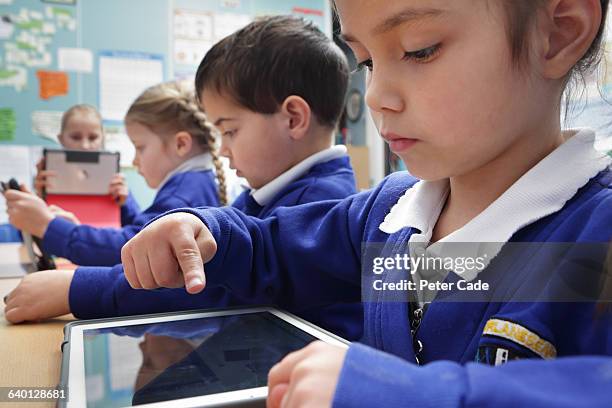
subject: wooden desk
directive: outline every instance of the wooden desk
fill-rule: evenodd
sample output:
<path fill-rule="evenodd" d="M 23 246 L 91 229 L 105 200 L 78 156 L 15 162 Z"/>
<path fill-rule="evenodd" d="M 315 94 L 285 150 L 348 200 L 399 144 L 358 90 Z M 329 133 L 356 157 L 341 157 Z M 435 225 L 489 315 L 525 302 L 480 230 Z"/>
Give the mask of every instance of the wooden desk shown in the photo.
<path fill-rule="evenodd" d="M 14 325 L 8 324 L 4 318 L 4 302 L 0 314 L 0 386 L 7 387 L 55 387 L 59 382 L 61 359 L 61 352 L 60 348 L 63 337 L 63 328 L 67 321 L 74 319 L 71 315 L 45 322 Z M 20 279 L 0 279 L 0 300 L 19 283 Z M 37 403 L 8 403 L 0 402 L 0 406 L 20 407 L 54 407 L 55 403 L 51 402 Z"/>

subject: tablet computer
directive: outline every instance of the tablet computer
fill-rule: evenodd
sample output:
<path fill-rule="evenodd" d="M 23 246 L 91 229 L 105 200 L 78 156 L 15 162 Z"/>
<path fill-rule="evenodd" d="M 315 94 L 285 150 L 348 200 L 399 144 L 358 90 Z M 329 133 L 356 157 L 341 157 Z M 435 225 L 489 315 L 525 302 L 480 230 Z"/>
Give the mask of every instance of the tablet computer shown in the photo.
<path fill-rule="evenodd" d="M 119 164 L 120 156 L 119 152 L 95 151 L 82 151 L 55 149 L 44 149 L 45 169 L 56 172 L 57 176 L 50 179 L 50 185 L 45 189 L 46 194 L 59 195 L 108 195 L 109 184 L 113 176 L 120 171 Z"/>
<path fill-rule="evenodd" d="M 59 407 L 126 407 L 136 405 L 148 407 L 264 407 L 267 394 L 267 376 L 270 368 L 290 352 L 300 349 L 315 340 L 322 340 L 338 346 L 348 347 L 348 342 L 293 315 L 273 308 L 258 308 L 196 311 L 72 322 L 66 326 L 62 360 L 61 385 L 68 398 L 59 400 Z"/>

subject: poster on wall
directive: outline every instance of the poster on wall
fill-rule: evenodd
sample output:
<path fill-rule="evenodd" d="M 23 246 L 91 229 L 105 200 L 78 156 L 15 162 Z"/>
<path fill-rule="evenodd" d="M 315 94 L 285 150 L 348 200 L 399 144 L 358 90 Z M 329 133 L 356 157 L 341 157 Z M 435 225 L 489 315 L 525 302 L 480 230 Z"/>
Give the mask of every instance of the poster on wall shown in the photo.
<path fill-rule="evenodd" d="M 105 122 L 122 122 L 129 107 L 132 103 L 146 88 L 164 82 L 164 67 L 163 56 L 137 52 L 105 51 L 100 53 L 98 69 L 99 75 L 99 104 L 100 112 Z"/>
<path fill-rule="evenodd" d="M 203 58 L 213 45 L 226 36 L 250 23 L 252 19 L 249 15 L 238 13 L 226 13 L 206 11 L 198 11 L 176 8 L 173 15 L 173 50 L 174 64 L 178 69 L 176 75 L 178 79 L 189 80 Z"/>
<path fill-rule="evenodd" d="M 198 65 L 205 54 L 213 45 L 213 18 L 212 13 L 191 11 L 182 9 L 178 9 L 174 11 L 173 19 L 174 49 L 174 60 L 175 64 L 184 65 Z"/>

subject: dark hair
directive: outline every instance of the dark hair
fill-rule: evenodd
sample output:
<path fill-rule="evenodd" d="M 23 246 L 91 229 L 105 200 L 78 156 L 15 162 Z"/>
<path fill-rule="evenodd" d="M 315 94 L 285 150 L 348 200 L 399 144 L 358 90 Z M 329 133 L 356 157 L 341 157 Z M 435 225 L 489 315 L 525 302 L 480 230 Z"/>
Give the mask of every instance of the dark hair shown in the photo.
<path fill-rule="evenodd" d="M 511 54 L 513 64 L 520 69 L 525 66 L 529 51 L 528 32 L 539 8 L 545 5 L 547 0 L 502 0 L 506 12 L 508 36 L 509 37 Z M 604 51 L 602 45 L 606 22 L 609 0 L 600 0 L 602 12 L 601 22 L 595 38 L 586 52 L 572 68 L 565 78 L 563 100 L 564 98 L 565 121 L 569 118 L 568 114 L 581 106 L 575 100 L 576 92 L 582 90 L 583 98 L 586 81 L 585 77 L 598 66 L 602 59 Z M 606 100 L 600 90 L 601 97 Z"/>
<path fill-rule="evenodd" d="M 546 0 L 503 0 L 505 10 L 507 17 L 507 26 L 511 52 L 513 62 L 518 66 L 522 66 L 529 51 L 529 46 L 527 36 L 530 27 L 536 14 L 535 12 L 546 3 Z M 582 76 L 592 68 L 598 64 L 602 57 L 603 52 L 602 47 L 603 33 L 604 35 L 609 0 L 600 0 L 602 11 L 602 19 L 598 32 L 591 45 L 583 57 L 579 60 L 570 73 L 568 80 L 572 77 L 576 75 Z"/>
<path fill-rule="evenodd" d="M 291 16 L 271 16 L 258 19 L 220 41 L 208 51 L 198 68 L 195 81 L 196 90 L 199 96 L 203 89 L 211 87 L 219 93 L 227 94 L 239 104 L 257 113 L 270 114 L 277 112 L 280 106 L 288 96 L 295 95 L 302 97 L 309 105 L 314 115 L 323 126 L 335 127 L 344 107 L 345 96 L 348 84 L 349 68 L 344 53 L 312 23 Z"/>

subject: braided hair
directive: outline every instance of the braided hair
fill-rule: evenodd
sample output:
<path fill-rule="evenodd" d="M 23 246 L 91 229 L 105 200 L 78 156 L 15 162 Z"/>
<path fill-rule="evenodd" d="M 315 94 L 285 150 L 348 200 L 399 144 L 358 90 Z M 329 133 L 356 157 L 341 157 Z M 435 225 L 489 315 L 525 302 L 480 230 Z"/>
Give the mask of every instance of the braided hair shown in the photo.
<path fill-rule="evenodd" d="M 200 110 L 193 91 L 179 82 L 167 82 L 148 88 L 138 97 L 130 107 L 125 117 L 126 122 L 136 122 L 147 127 L 162 138 L 167 138 L 181 131 L 189 133 L 203 151 L 211 154 L 216 171 L 219 198 L 222 205 L 227 205 L 227 193 L 226 180 L 217 148 L 218 134 L 216 130 L 208 120 L 204 112 Z"/>

